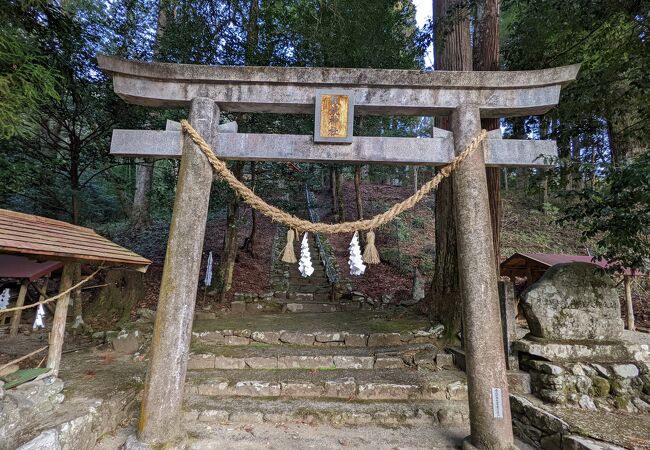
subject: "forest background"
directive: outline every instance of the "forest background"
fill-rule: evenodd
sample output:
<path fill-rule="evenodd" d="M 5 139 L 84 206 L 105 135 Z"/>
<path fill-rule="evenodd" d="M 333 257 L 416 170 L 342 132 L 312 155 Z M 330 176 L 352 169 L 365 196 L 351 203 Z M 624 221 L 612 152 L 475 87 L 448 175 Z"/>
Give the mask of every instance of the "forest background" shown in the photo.
<path fill-rule="evenodd" d="M 647 271 L 650 253 L 650 2 L 642 0 L 433 0 L 434 17 L 418 27 L 413 0 L 0 0 L 0 207 L 56 218 L 92 227 L 161 263 L 174 197 L 178 160 L 124 160 L 109 156 L 111 129 L 164 129 L 166 119 L 179 120 L 187 115 L 181 110 L 142 108 L 126 104 L 112 92 L 112 83 L 97 66 L 97 52 L 150 61 L 197 64 L 346 67 L 428 70 L 531 70 L 577 63 L 583 64 L 577 81 L 564 89 L 559 106 L 546 115 L 496 121 L 483 126 L 502 129 L 505 138 L 557 139 L 560 156 L 550 169 L 503 169 L 489 172 L 495 245 L 499 260 L 534 243 L 541 250 L 601 255 L 619 264 Z M 304 185 L 315 191 L 329 221 L 367 217 L 411 192 L 434 173 L 434 168 L 369 165 L 348 166 L 235 162 L 230 169 L 264 198 L 299 215 L 305 216 Z M 442 189 L 419 209 L 380 231 L 378 239 L 385 264 L 408 279 L 416 268 L 432 279 L 429 297 L 431 303 L 458 305 L 452 210 L 449 192 Z M 211 244 L 219 262 L 215 301 L 224 299 L 241 256 L 268 253 L 268 225 L 241 204 L 222 181 L 213 183 L 209 227 L 218 227 L 219 245 Z M 431 137 L 433 118 L 356 117 L 355 135 Z M 224 121 L 237 120 L 241 132 L 311 134 L 313 117 L 263 114 L 225 114 Z M 520 232 L 499 240 L 503 227 Z M 430 47 L 434 46 L 435 68 L 431 64 Z M 445 126 L 445 118 L 435 118 L 436 126 Z"/>

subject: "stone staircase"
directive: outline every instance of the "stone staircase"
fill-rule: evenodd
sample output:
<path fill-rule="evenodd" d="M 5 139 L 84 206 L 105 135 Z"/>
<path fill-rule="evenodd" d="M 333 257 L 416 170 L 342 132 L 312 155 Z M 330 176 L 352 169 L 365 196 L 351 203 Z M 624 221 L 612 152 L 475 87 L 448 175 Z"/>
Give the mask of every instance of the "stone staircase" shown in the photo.
<path fill-rule="evenodd" d="M 281 254 L 286 243 L 286 228 L 279 226 L 274 239 L 271 275 L 271 291 L 259 294 L 247 293 L 235 293 L 231 306 L 232 313 L 244 314 L 290 313 L 351 311 L 360 310 L 364 305 L 363 301 L 357 300 L 341 300 L 341 283 L 331 279 L 338 276 L 338 270 L 330 253 L 325 256 L 321 255 L 321 248 L 332 251 L 330 245 L 324 239 L 318 246 L 315 235 L 309 234 L 308 238 L 310 253 L 314 269 L 314 273 L 309 277 L 304 277 L 299 273 L 298 264 L 288 264 L 281 261 Z M 325 259 L 330 262 L 330 276 L 324 264 Z M 300 247 L 296 243 L 296 251 Z"/>
<path fill-rule="evenodd" d="M 185 420 L 192 427 L 231 423 L 317 423 L 337 425 L 437 425 L 447 427 L 466 426 L 468 421 L 467 388 L 464 373 L 454 368 L 451 356 L 439 350 L 425 320 L 412 316 L 395 320 L 385 312 L 358 311 L 348 312 L 262 315 L 237 319 L 233 317 L 211 321 L 196 321 L 186 383 Z"/>
<path fill-rule="evenodd" d="M 314 270 L 314 273 L 308 277 L 304 277 L 300 274 L 297 264 L 288 265 L 280 261 L 280 264 L 285 264 L 289 273 L 288 292 L 299 294 L 308 294 L 300 296 L 306 298 L 315 303 L 330 303 L 333 299 L 333 287 L 328 279 L 319 249 L 316 243 L 316 237 L 312 234 L 308 235 L 309 248 Z M 297 258 L 301 257 L 298 253 Z"/>

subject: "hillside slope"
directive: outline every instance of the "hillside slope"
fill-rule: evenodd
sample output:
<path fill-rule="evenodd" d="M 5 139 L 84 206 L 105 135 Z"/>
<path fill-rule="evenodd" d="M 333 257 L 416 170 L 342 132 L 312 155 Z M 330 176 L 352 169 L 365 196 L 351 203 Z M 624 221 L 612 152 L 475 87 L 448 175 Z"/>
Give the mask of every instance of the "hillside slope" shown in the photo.
<path fill-rule="evenodd" d="M 375 298 L 387 293 L 398 300 L 410 298 L 413 272 L 416 267 L 427 277 L 432 274 L 435 244 L 434 204 L 433 196 L 429 196 L 413 209 L 404 213 L 391 223 L 377 230 L 377 246 L 383 263 L 368 268 L 363 276 L 353 277 L 346 274 L 353 288 Z M 549 253 L 588 254 L 588 249 L 581 243 L 578 231 L 572 227 L 558 225 L 553 211 L 541 212 L 531 200 L 514 191 L 505 191 L 503 195 L 503 220 L 501 256 L 503 260 L 515 252 L 544 252 Z M 276 227 L 271 221 L 259 215 L 254 255 L 240 250 L 228 299 L 236 292 L 259 292 L 268 290 L 272 243 Z M 150 229 L 140 233 L 131 233 L 126 226 L 103 231 L 118 242 L 155 261 L 145 277 L 146 297 L 138 307 L 155 307 L 164 258 L 168 227 L 166 223 L 158 221 Z M 365 218 L 383 211 L 412 194 L 412 188 L 365 183 L 361 187 Z M 203 279 L 207 254 L 211 250 L 215 258 L 215 269 L 222 247 L 226 219 L 214 216 L 208 222 L 204 247 L 204 261 L 200 279 Z M 351 235 L 330 236 L 340 268 L 347 268 L 348 248 Z M 346 220 L 355 220 L 357 216 L 354 187 L 350 181 L 343 185 Z M 332 213 L 330 195 L 325 191 L 317 193 L 317 207 L 324 222 L 335 222 L 335 217 Z M 647 296 L 644 290 L 649 288 L 640 285 L 635 301 L 639 321 L 650 323 L 650 309 L 640 295 Z M 241 245 L 250 232 L 250 208 L 242 208 L 239 244 Z M 216 297 L 205 296 L 201 287 L 197 299 L 198 308 L 225 307 L 217 304 Z M 300 203 L 304 197 L 297 194 L 294 198 Z"/>

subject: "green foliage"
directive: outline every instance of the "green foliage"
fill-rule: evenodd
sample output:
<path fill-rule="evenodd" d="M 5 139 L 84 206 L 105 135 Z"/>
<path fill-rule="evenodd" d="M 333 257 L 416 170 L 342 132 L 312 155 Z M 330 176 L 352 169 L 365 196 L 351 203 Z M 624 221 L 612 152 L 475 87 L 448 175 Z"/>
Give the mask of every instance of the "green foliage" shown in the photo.
<path fill-rule="evenodd" d="M 412 227 L 415 228 L 420 229 L 424 229 L 426 224 L 425 223 L 424 219 L 423 219 L 420 217 L 414 217 L 412 221 Z"/>
<path fill-rule="evenodd" d="M 47 65 L 47 60 L 36 47 L 31 36 L 10 24 L 5 23 L 0 28 L 0 105 L 0 138 L 10 138 L 17 135 L 25 135 L 29 128 L 29 117 L 38 110 L 41 105 L 49 99 L 59 99 L 57 90 L 60 77 L 58 73 Z"/>
<path fill-rule="evenodd" d="M 502 50 L 504 67 L 509 70 L 528 70 L 578 63 L 582 64 L 577 81 L 564 88 L 558 108 L 540 119 L 528 120 L 523 133 L 557 138 L 560 146 L 560 155 L 565 161 L 616 162 L 647 147 L 650 135 L 650 104 L 647 100 L 650 77 L 650 44 L 648 40 L 650 30 L 648 2 L 644 1 L 596 0 L 543 0 L 537 1 L 503 0 Z"/>
<path fill-rule="evenodd" d="M 424 275 L 428 275 L 432 274 L 435 268 L 435 263 L 432 255 L 424 253 L 420 256 L 419 269 Z"/>
<path fill-rule="evenodd" d="M 594 256 L 610 260 L 616 268 L 627 267 L 645 271 L 650 270 L 650 152 L 646 152 L 635 159 L 627 162 L 619 168 L 612 167 L 605 178 L 593 189 L 589 188 L 566 193 L 563 197 L 574 203 L 566 209 L 561 221 L 565 223 L 569 221 L 575 222 L 582 230 L 583 239 L 597 239 L 597 245 Z"/>

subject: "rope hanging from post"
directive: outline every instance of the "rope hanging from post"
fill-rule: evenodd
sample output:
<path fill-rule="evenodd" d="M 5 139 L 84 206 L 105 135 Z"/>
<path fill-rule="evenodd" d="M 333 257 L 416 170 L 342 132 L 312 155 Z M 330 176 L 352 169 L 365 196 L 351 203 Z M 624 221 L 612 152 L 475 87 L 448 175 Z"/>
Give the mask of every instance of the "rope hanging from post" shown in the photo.
<path fill-rule="evenodd" d="M 35 307 L 49 303 L 58 299 L 78 288 L 93 278 L 98 273 L 104 268 L 100 267 L 94 272 L 90 275 L 86 277 L 76 284 L 65 290 L 47 299 L 31 304 L 19 307 L 15 307 L 6 309 L 0 309 L 0 314 L 3 314 L 20 310 L 23 310 Z"/>
<path fill-rule="evenodd" d="M 404 211 L 412 208 L 430 192 L 439 185 L 442 180 L 448 177 L 459 167 L 461 163 L 475 151 L 482 146 L 487 136 L 487 131 L 483 130 L 470 142 L 468 146 L 447 165 L 442 168 L 433 178 L 422 186 L 415 194 L 401 202 L 394 205 L 388 210 L 369 219 L 334 224 L 316 223 L 301 219 L 269 204 L 258 196 L 249 188 L 235 177 L 233 173 L 228 169 L 224 161 L 220 160 L 202 136 L 191 126 L 187 120 L 182 120 L 181 125 L 183 130 L 201 150 L 205 154 L 213 168 L 248 205 L 275 221 L 281 223 L 298 232 L 306 232 L 326 234 L 349 233 L 360 231 L 370 231 L 389 222 Z"/>

